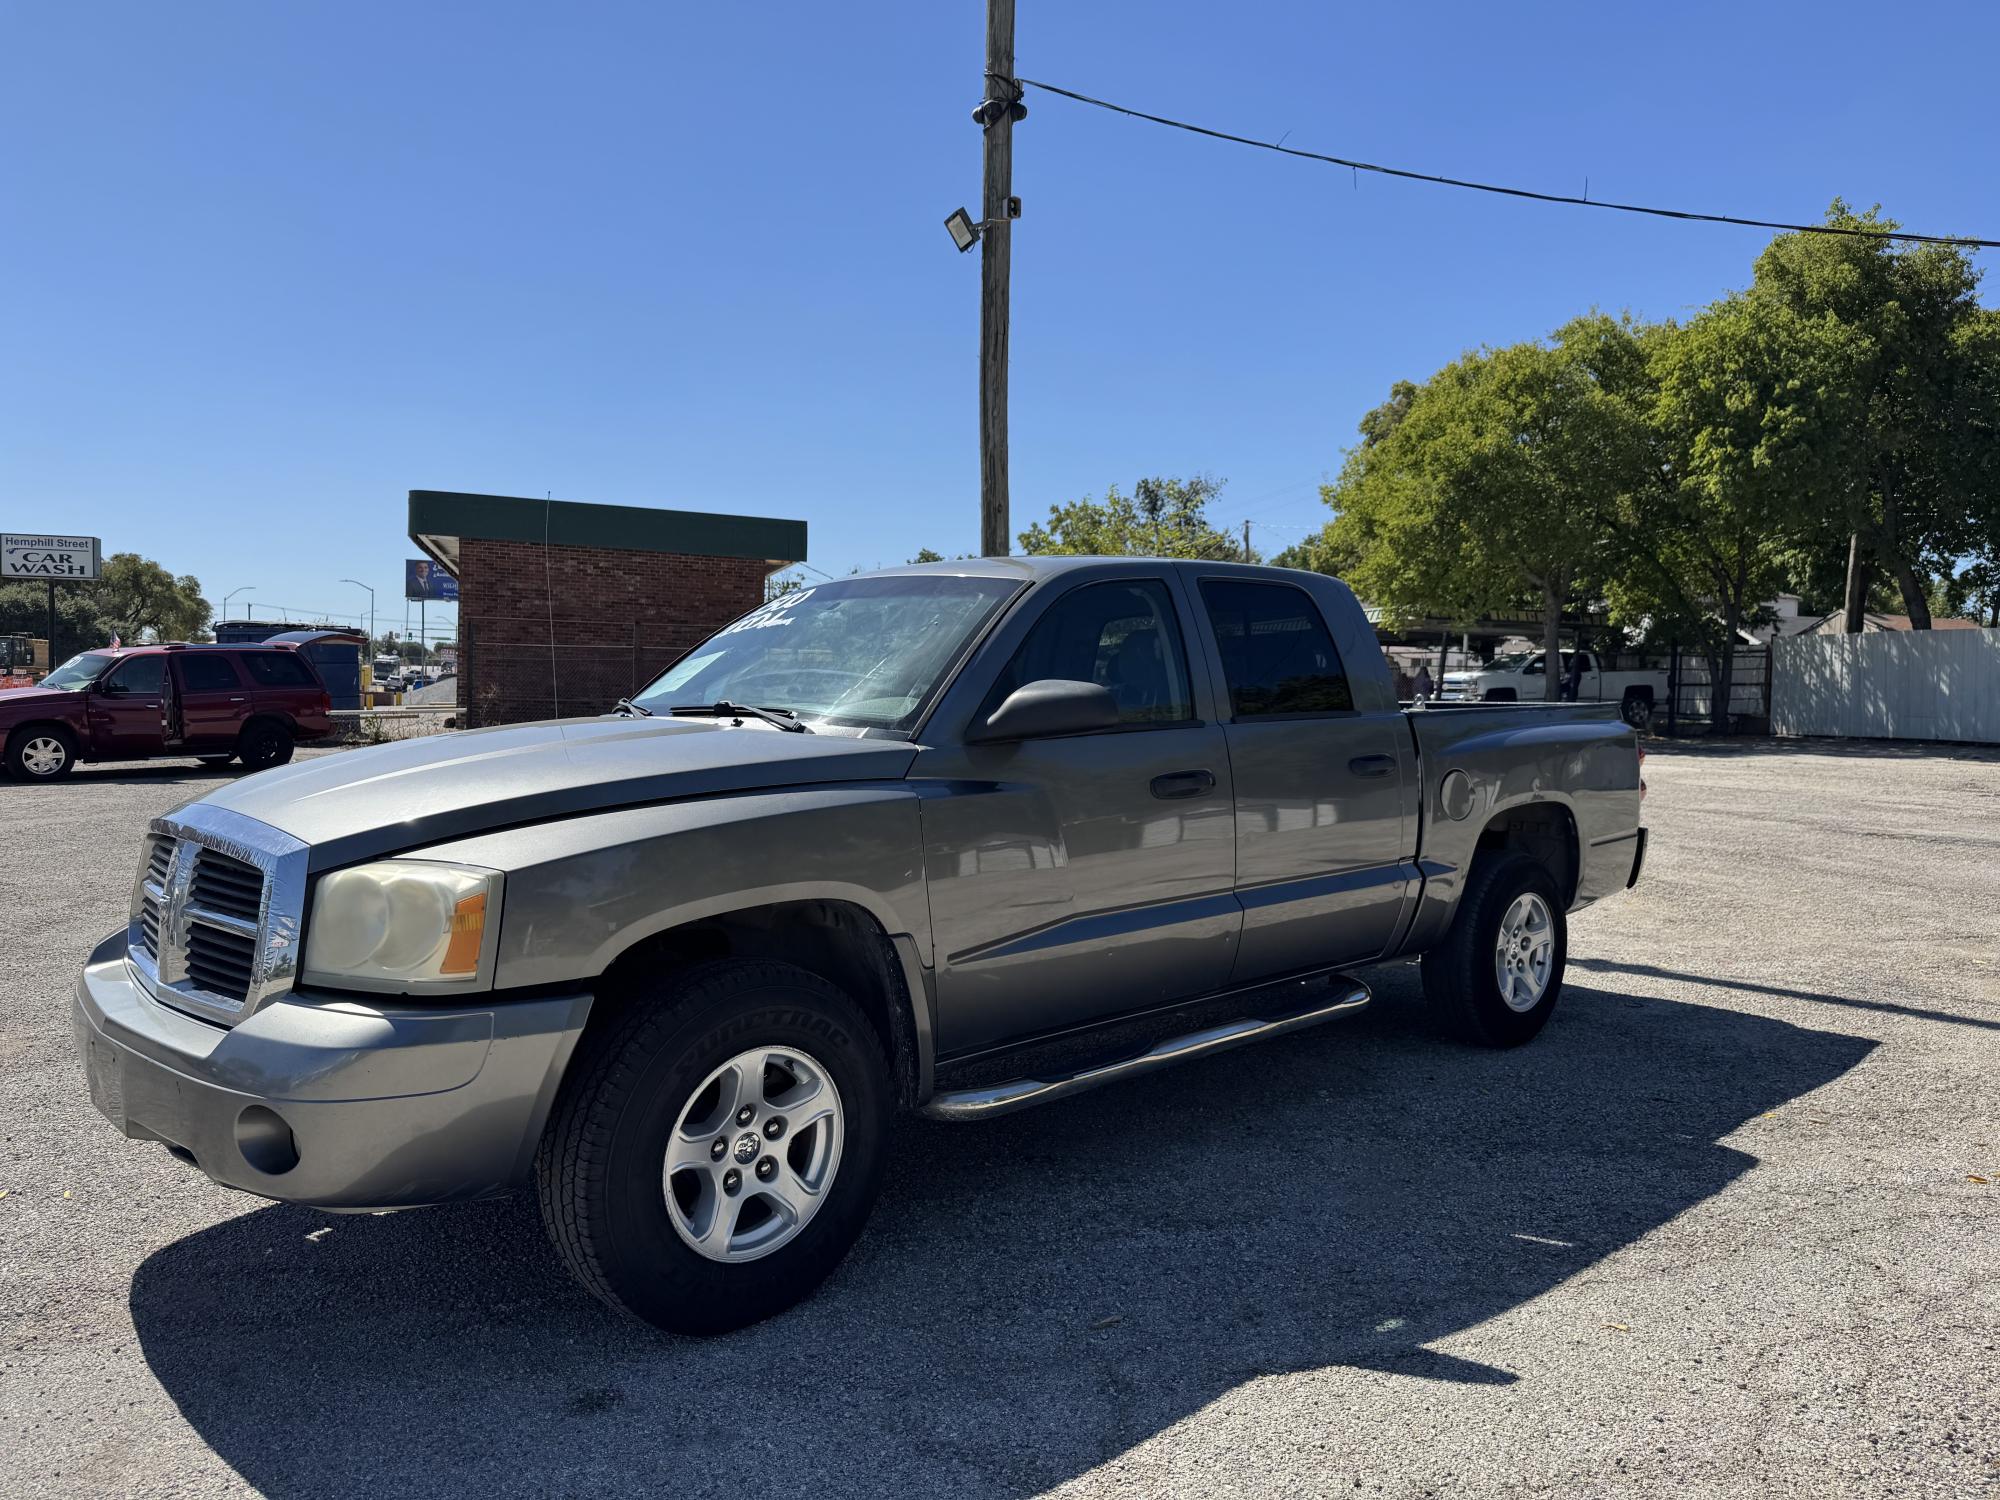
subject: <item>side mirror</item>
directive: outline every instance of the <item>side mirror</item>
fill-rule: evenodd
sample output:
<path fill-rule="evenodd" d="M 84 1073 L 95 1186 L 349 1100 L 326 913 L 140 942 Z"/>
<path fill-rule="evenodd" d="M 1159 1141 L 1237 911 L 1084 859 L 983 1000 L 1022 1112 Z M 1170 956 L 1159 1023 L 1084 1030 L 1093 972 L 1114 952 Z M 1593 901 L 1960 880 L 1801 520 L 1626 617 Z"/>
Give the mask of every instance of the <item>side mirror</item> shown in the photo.
<path fill-rule="evenodd" d="M 976 724 L 966 739 L 975 743 L 1022 740 L 1116 729 L 1123 722 L 1115 699 L 1103 685 L 1075 680 L 1047 679 L 1027 683 L 1008 696 L 981 726 Z"/>

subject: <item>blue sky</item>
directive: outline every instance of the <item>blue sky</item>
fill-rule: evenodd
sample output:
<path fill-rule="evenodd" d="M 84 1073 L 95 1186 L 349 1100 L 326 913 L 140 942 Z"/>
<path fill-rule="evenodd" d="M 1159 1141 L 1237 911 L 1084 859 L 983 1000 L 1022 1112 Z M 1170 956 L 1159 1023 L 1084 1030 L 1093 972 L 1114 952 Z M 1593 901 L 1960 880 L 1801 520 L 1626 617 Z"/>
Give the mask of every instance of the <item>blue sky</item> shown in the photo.
<path fill-rule="evenodd" d="M 954 253 L 939 221 L 979 195 L 979 0 L 854 5 L 92 2 L 9 7 L 0 39 L 0 525 L 88 533 L 200 577 L 208 595 L 354 612 L 363 578 L 398 623 L 406 490 L 427 487 L 804 517 L 816 566 L 832 573 L 977 545 L 977 256 Z M 1035 94 L 1017 134 L 1012 433 L 1015 530 L 1063 500 L 1152 473 L 1213 472 L 1229 482 L 1214 518 L 1279 547 L 1325 518 L 1315 489 L 1394 378 L 1420 378 L 1467 347 L 1535 336 L 1590 306 L 1676 316 L 1745 281 L 1764 234 L 1530 204 L 1366 177 L 1213 143 Z M 1367 6 L 1020 0 L 1019 72 L 1222 128 L 1426 171 L 1750 216 L 1813 220 L 1837 193 L 1928 230 L 2000 236 L 1992 83 L 2000 11 L 1989 5 L 1927 5 L 1889 22 L 1879 6 Z"/>

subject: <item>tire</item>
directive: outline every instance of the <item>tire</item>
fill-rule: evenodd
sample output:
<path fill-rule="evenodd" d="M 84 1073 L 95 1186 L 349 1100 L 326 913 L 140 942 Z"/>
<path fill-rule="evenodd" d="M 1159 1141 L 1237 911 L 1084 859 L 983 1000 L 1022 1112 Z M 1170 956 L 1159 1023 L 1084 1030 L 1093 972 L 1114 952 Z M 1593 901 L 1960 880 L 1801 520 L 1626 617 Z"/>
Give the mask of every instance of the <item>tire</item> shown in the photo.
<path fill-rule="evenodd" d="M 1514 1047 L 1532 1040 L 1548 1021 L 1560 998 L 1566 959 L 1566 922 L 1560 890 L 1546 867 L 1526 855 L 1508 853 L 1483 857 L 1474 863 L 1454 924 L 1443 941 L 1421 960 L 1423 986 L 1434 1016 L 1447 1032 L 1470 1044 L 1493 1047 Z M 1502 993 L 1503 942 L 1533 930 L 1513 928 L 1513 919 L 1524 911 L 1532 921 L 1538 902 L 1546 936 L 1546 967 L 1517 958 L 1513 1004 Z M 1537 973 L 1544 975 L 1538 991 L 1531 982 Z"/>
<path fill-rule="evenodd" d="M 563 1261 L 587 1291 L 629 1316 L 678 1334 L 719 1334 L 768 1318 L 805 1298 L 831 1273 L 859 1236 L 879 1189 L 893 1101 L 888 1066 L 877 1033 L 853 1003 L 827 981 L 787 963 L 725 959 L 687 968 L 633 1007 L 573 1059 L 536 1159 L 536 1179 L 544 1223 Z M 772 1134 L 771 1115 L 829 1106 L 830 1117 Z M 788 1221 L 761 1184 L 767 1160 L 776 1163 L 768 1180 L 806 1206 Z M 745 1057 L 768 1057 L 756 1077 L 734 1071 Z M 819 1094 L 797 1098 L 817 1070 Z M 731 1113 L 724 1089 L 753 1115 Z M 741 1184 L 731 1197 L 724 1189 L 731 1170 Z M 727 1221 L 710 1215 L 733 1204 Z M 683 1165 L 669 1167 L 670 1147 Z"/>
<path fill-rule="evenodd" d="M 74 768 L 77 751 L 75 737 L 60 725 L 30 724 L 16 731 L 9 740 L 5 754 L 6 769 L 14 779 L 32 782 L 51 782 L 67 776 Z"/>
<path fill-rule="evenodd" d="M 1653 709 L 1652 699 L 1633 692 L 1626 695 L 1621 703 L 1620 713 L 1624 723 L 1642 733 L 1649 727 Z"/>
<path fill-rule="evenodd" d="M 1512 702 L 1517 701 L 1517 690 L 1513 688 L 1493 688 L 1485 691 L 1482 701 L 1493 702 Z"/>
<path fill-rule="evenodd" d="M 282 725 L 269 719 L 252 721 L 241 733 L 235 754 L 247 771 L 256 772 L 286 763 L 293 757 L 294 743 L 289 731 Z"/>

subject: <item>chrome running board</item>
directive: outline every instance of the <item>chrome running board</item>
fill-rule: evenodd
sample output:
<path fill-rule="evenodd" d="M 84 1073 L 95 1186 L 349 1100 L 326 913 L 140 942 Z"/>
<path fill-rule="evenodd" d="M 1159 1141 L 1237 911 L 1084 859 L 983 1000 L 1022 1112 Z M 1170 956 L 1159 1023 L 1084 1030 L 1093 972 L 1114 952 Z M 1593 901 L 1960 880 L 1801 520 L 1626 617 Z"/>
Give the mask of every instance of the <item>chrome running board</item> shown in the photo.
<path fill-rule="evenodd" d="M 951 1121 L 982 1120 L 1069 1096 L 1186 1061 L 1316 1025 L 1365 1008 L 1371 997 L 1366 985 L 1345 975 L 1334 977 L 1329 1000 L 1324 981 L 1315 982 L 1315 1001 L 1306 1008 L 1250 1016 L 1162 1041 L 1144 1051 L 1124 1059 L 1092 1066 L 1067 1075 L 1015 1079 L 984 1086 L 936 1094 L 916 1111 L 926 1118 Z"/>

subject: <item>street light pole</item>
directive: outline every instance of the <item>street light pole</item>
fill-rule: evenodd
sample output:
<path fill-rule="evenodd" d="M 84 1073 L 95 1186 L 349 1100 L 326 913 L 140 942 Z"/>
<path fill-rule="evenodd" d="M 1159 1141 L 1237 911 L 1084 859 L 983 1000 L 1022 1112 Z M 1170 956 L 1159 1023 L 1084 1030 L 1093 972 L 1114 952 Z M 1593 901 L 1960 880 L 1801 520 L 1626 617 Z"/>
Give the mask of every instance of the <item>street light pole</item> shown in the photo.
<path fill-rule="evenodd" d="M 368 654 L 372 659 L 375 649 L 375 589 L 357 580 L 343 578 L 341 581 L 362 588 L 368 592 L 370 599 L 370 606 L 368 616 Z"/>
<path fill-rule="evenodd" d="M 257 586 L 249 584 L 230 591 L 225 595 L 223 607 L 218 620 L 226 620 L 230 606 L 230 602 L 236 594 L 245 592 Z"/>

